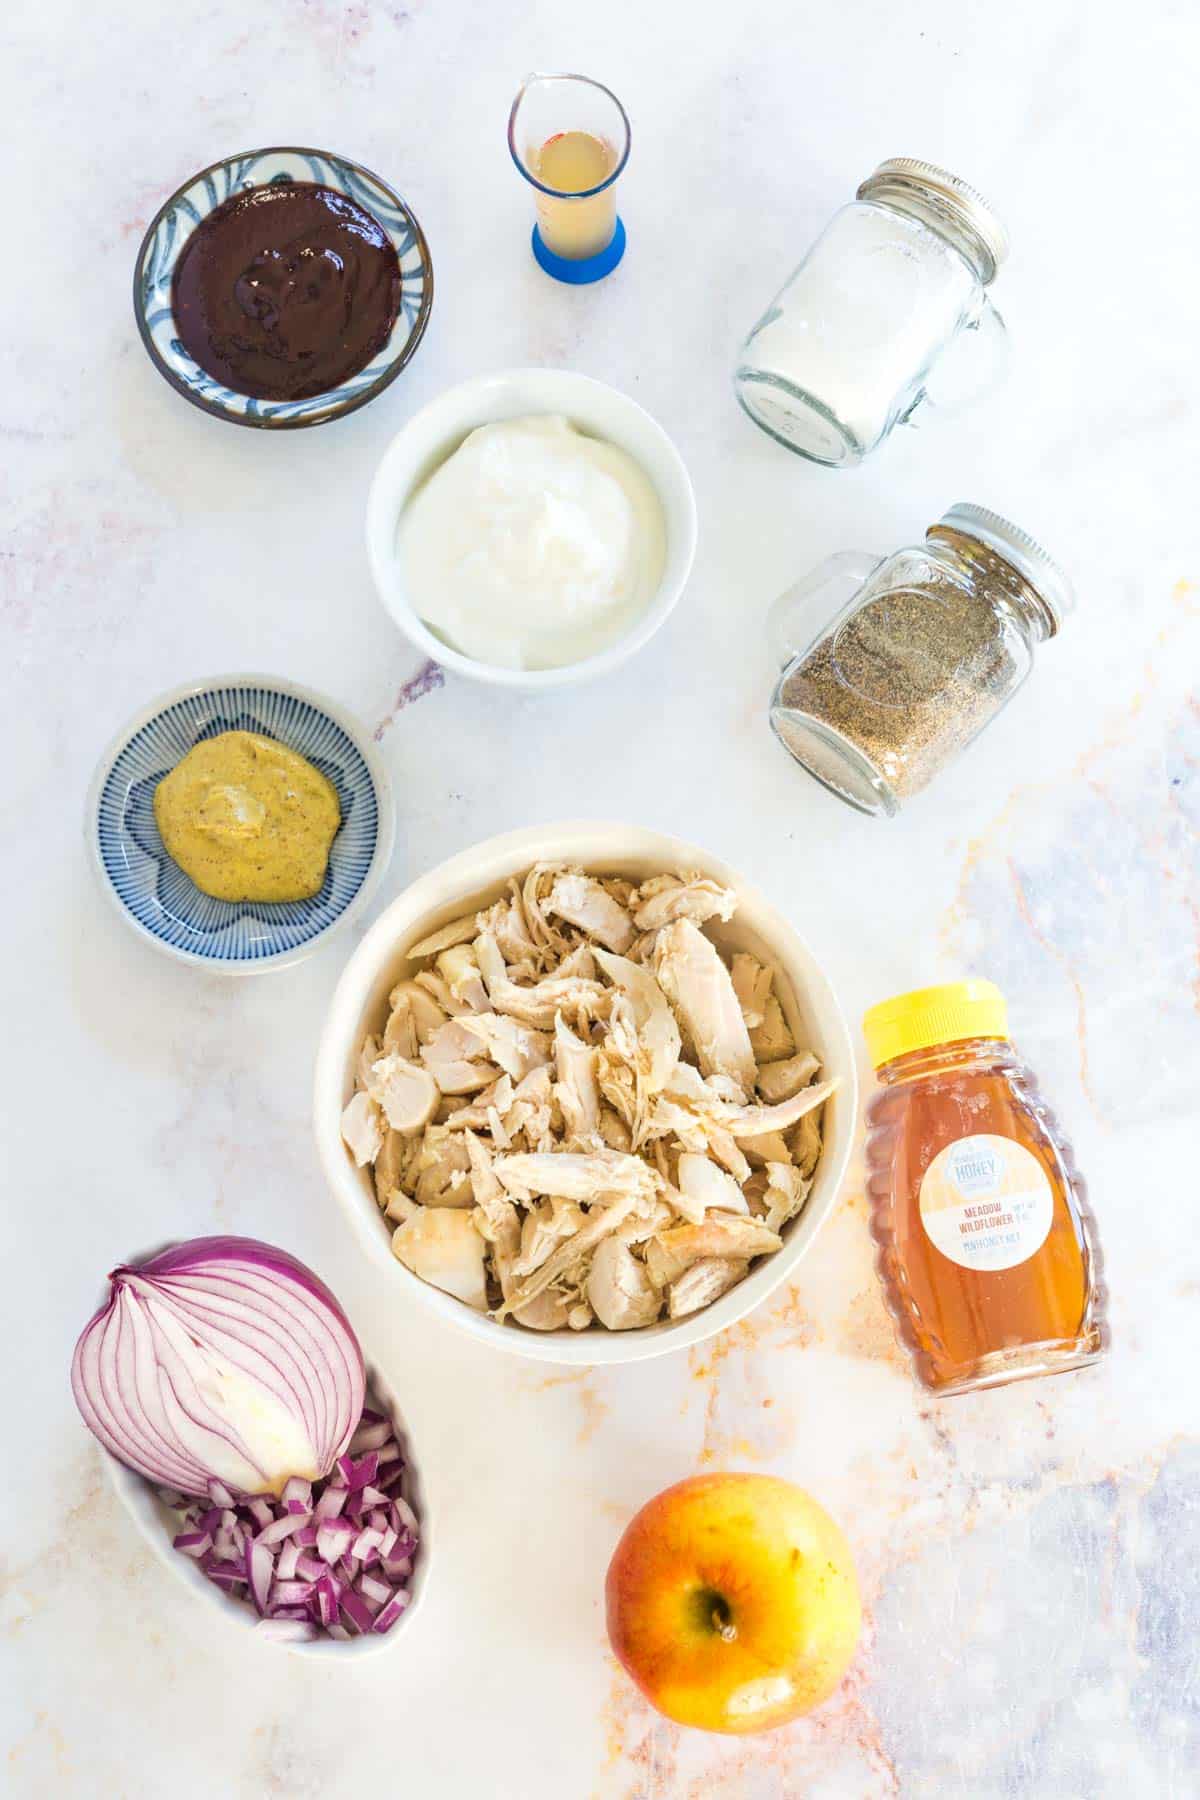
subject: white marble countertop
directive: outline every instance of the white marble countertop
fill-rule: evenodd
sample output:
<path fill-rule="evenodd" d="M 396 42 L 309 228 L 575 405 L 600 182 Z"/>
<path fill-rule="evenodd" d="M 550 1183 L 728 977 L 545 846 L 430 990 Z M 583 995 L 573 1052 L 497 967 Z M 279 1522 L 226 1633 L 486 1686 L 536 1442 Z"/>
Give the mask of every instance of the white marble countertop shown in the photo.
<path fill-rule="evenodd" d="M 229 0 L 114 0 L 96 10 L 17 3 L 1 21 L 8 319 L 0 348 L 3 546 L 7 1209 L 4 1790 L 17 1796 L 336 1797 L 399 1791 L 427 1800 L 870 1800 L 887 1795 L 1054 1800 L 1196 1793 L 1200 1394 L 1195 1375 L 1200 745 L 1193 213 L 1195 11 L 1175 0 L 1146 0 L 1133 14 L 1069 1 L 853 0 L 817 9 L 759 0 L 721 9 L 617 0 L 585 12 L 536 0 L 285 0 L 250 12 Z M 265 669 L 324 689 L 375 728 L 400 793 L 399 846 L 375 908 L 444 856 L 502 828 L 582 814 L 627 818 L 706 843 L 784 907 L 824 960 L 852 1023 L 875 997 L 968 970 L 992 974 L 1088 1173 L 1111 1276 L 1114 1353 L 1099 1370 L 936 1406 L 912 1386 L 874 1285 L 857 1159 L 836 1218 L 779 1301 L 701 1350 L 616 1373 L 560 1374 L 480 1351 L 393 1302 L 324 1192 L 308 1124 L 312 1049 L 349 937 L 290 972 L 240 983 L 195 975 L 140 945 L 98 898 L 81 849 L 82 798 L 101 745 L 141 702 L 183 679 L 238 668 Z M 117 1510 L 67 1391 L 68 1354 L 109 1266 L 134 1247 L 219 1229 L 285 1242 L 327 1275 L 403 1393 L 437 1510 L 438 1564 L 424 1613 L 396 1654 L 343 1673 L 209 1636 Z M 634 393 L 676 437 L 694 476 L 702 523 L 695 577 L 667 630 L 617 678 L 540 703 L 426 677 L 375 601 L 361 544 L 365 488 L 383 447 L 415 406 L 467 375 L 533 361 L 582 369 Z M 151 370 L 130 315 L 131 266 L 148 217 L 185 175 L 228 151 L 283 140 L 328 145 L 383 171 L 414 205 L 431 242 L 437 291 L 429 334 L 409 372 L 369 409 L 326 429 L 272 437 L 228 428 L 187 407 Z M 893 825 L 858 818 L 793 768 L 768 735 L 764 609 L 780 589 L 833 549 L 900 545 L 955 499 L 986 502 L 1039 534 L 1077 580 L 1079 611 L 989 737 Z M 996 292 L 1016 343 L 1008 387 L 970 415 L 898 439 L 861 471 L 835 476 L 787 456 L 738 414 L 728 383 L 734 347 L 819 225 L 883 155 L 938 158 L 993 195 L 1015 245 Z M 644 1707 L 606 1652 L 601 1579 L 620 1528 L 642 1499 L 693 1469 L 770 1468 L 814 1489 L 854 1541 L 870 1617 L 860 1654 L 840 1695 L 808 1720 L 756 1742 L 679 1733 Z M 529 66 L 584 68 L 620 91 L 635 125 L 622 201 L 631 247 L 618 275 L 591 291 L 554 287 L 529 258 L 530 206 L 503 144 L 510 93 Z"/>

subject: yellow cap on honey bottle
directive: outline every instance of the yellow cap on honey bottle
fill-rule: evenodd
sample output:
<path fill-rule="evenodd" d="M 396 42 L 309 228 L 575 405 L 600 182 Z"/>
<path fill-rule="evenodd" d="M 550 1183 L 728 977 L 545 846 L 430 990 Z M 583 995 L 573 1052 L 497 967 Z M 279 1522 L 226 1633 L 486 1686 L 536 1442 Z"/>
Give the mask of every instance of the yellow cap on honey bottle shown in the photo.
<path fill-rule="evenodd" d="M 920 989 L 892 997 L 869 1009 L 863 1019 L 863 1029 L 872 1063 L 877 1068 L 899 1056 L 923 1048 L 969 1038 L 1003 1038 L 1007 1036 L 1007 1006 L 1002 992 L 989 980 L 976 978 Z"/>

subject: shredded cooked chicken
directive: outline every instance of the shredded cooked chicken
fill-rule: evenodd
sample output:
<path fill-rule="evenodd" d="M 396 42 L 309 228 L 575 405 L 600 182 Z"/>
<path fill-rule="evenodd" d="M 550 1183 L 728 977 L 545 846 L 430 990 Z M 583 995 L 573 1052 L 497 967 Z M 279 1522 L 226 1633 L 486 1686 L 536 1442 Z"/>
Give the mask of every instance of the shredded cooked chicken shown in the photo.
<path fill-rule="evenodd" d="M 343 1114 L 342 1135 L 357 1165 L 372 1165 L 378 1204 L 395 1229 L 392 1250 L 414 1273 L 475 1309 L 532 1330 L 636 1329 L 689 1315 L 715 1300 L 783 1244 L 782 1234 L 805 1206 L 821 1151 L 821 1110 L 835 1083 L 817 1083 L 819 1058 L 796 1045 L 778 972 L 741 950 L 729 958 L 702 926 L 734 916 L 736 895 L 697 874 L 661 874 L 641 883 L 540 863 L 486 909 L 438 928 L 409 952 L 410 974 L 393 989 L 382 1037 L 369 1036 L 358 1057 L 356 1091 Z"/>

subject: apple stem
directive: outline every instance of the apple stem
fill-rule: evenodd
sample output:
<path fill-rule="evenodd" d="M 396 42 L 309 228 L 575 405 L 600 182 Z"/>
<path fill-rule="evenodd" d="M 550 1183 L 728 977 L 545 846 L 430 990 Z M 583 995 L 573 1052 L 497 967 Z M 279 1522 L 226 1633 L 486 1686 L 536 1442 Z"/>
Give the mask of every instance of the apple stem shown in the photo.
<path fill-rule="evenodd" d="M 730 1643 L 737 1640 L 737 1627 L 727 1617 L 723 1617 L 720 1610 L 714 1609 L 712 1616 L 712 1621 L 714 1628 L 723 1641 Z"/>

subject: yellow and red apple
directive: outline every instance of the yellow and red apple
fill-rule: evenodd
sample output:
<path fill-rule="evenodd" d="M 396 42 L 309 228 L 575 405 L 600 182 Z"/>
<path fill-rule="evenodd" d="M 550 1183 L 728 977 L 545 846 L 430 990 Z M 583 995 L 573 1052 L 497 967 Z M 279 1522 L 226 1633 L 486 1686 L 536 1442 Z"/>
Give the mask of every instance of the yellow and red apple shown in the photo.
<path fill-rule="evenodd" d="M 715 1473 L 682 1481 L 649 1501 L 630 1522 L 610 1563 L 606 1583 L 607 1629 L 616 1656 L 652 1705 L 680 1724 L 718 1732 L 743 1734 L 772 1729 L 813 1708 L 833 1692 L 846 1671 L 860 1635 L 861 1611 L 853 1561 L 841 1529 L 806 1491 L 781 1479 L 759 1474 Z"/>

